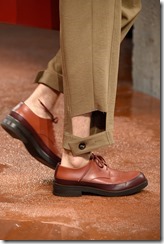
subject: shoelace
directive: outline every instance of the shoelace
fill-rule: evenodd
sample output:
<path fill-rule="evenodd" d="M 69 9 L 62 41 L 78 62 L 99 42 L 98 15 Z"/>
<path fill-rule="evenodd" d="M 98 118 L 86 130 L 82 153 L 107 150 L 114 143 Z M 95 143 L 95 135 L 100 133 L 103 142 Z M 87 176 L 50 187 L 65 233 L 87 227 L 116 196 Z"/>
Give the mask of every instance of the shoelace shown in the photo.
<path fill-rule="evenodd" d="M 45 111 L 49 116 L 52 121 L 52 122 L 57 123 L 58 123 L 58 117 L 54 117 L 53 115 L 47 108 L 40 100 L 39 98 L 38 100 L 43 107 Z"/>
<path fill-rule="evenodd" d="M 100 155 L 96 155 L 92 153 L 91 154 L 90 159 L 95 161 L 95 163 L 101 168 L 103 168 L 105 165 L 107 170 L 109 167 L 106 162 L 104 158 Z"/>

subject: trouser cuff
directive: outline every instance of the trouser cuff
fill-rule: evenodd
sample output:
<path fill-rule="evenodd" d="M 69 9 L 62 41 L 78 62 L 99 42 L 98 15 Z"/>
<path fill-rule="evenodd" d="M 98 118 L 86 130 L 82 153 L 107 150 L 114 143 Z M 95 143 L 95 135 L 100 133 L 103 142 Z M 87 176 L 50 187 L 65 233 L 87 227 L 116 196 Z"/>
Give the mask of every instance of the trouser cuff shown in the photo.
<path fill-rule="evenodd" d="M 75 136 L 72 135 L 67 132 L 64 133 L 64 143 L 63 147 L 66 149 L 71 151 L 74 156 L 76 156 L 90 152 L 95 149 L 111 144 L 113 144 L 113 137 L 110 132 L 106 131 L 88 137 L 82 138 Z"/>
<path fill-rule="evenodd" d="M 34 82 L 36 83 L 43 84 L 53 89 L 62 93 L 63 93 L 63 76 L 56 72 L 55 71 L 52 73 L 48 71 L 39 71 L 37 75 Z"/>

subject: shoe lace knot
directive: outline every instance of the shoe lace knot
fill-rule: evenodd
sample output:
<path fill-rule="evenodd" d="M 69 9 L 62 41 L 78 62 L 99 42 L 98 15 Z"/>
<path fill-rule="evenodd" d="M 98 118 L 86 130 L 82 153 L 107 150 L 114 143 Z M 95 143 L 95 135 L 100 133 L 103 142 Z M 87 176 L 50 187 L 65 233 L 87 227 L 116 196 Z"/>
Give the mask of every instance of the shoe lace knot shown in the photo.
<path fill-rule="evenodd" d="M 96 155 L 92 153 L 91 152 L 91 156 L 90 159 L 94 161 L 100 168 L 104 168 L 105 165 L 106 169 L 110 168 L 109 167 L 106 162 L 104 158 L 100 155 Z"/>
<path fill-rule="evenodd" d="M 53 123 L 58 123 L 58 117 L 54 117 L 54 116 L 49 110 L 43 103 L 42 100 L 41 102 L 39 98 L 38 100 L 43 107 L 45 111 L 49 116 Z"/>

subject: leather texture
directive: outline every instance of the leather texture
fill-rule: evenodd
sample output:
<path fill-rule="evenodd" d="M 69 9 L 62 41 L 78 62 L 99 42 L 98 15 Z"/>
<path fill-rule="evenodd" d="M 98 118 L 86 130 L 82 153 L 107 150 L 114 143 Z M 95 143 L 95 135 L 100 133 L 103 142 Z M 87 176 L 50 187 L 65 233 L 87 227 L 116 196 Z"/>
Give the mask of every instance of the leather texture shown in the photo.
<path fill-rule="evenodd" d="M 37 137 L 41 142 L 47 146 L 51 152 L 59 157 L 61 157 L 61 154 L 57 149 L 55 137 L 55 133 L 53 127 L 54 122 L 50 119 L 48 119 L 42 118 L 33 113 L 31 110 L 25 103 L 21 102 L 11 111 L 10 115 L 21 122 L 34 136 L 37 135 Z"/>

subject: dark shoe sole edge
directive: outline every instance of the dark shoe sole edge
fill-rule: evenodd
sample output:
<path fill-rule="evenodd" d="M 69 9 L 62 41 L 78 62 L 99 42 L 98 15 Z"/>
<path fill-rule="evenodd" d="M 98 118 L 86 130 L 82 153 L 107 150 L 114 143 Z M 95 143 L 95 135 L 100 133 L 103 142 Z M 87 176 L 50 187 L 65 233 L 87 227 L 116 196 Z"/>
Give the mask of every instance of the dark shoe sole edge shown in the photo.
<path fill-rule="evenodd" d="M 124 196 L 131 195 L 139 192 L 143 189 L 148 185 L 148 181 L 147 180 L 143 182 L 137 186 L 133 187 L 134 188 L 127 189 L 120 191 L 108 191 L 100 189 L 97 189 L 93 187 L 81 186 L 73 186 L 63 185 L 56 183 L 56 182 L 54 179 L 53 186 L 53 194 L 57 196 L 74 197 L 81 196 L 84 194 L 88 194 L 111 197 Z"/>
<path fill-rule="evenodd" d="M 2 121 L 1 125 L 4 130 L 11 136 L 16 139 L 20 140 L 24 145 L 29 153 L 36 159 L 43 164 L 55 170 L 58 163 L 59 161 L 60 163 L 60 158 L 57 156 L 52 159 L 40 146 L 37 141 L 33 138 L 32 134 L 17 120 L 11 116 L 9 115 Z"/>

